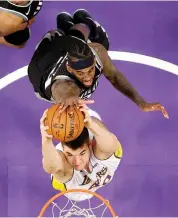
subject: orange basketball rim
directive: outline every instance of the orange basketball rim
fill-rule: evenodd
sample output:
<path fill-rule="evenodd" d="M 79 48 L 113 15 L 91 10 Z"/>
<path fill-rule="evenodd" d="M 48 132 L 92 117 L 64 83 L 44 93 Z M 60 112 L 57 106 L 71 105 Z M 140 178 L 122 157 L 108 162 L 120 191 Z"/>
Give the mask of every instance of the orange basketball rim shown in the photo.
<path fill-rule="evenodd" d="M 112 217 L 117 218 L 118 218 L 118 217 L 115 212 L 114 210 L 108 201 L 109 200 L 107 200 L 103 197 L 97 193 L 87 190 L 83 189 L 69 189 L 71 190 L 67 190 L 59 193 L 55 195 L 45 203 L 45 204 L 42 208 L 38 216 L 38 218 L 40 218 L 44 217 L 45 212 L 52 203 L 59 198 L 64 196 L 65 194 L 70 193 L 81 193 L 93 195 L 93 197 L 95 197 L 100 200 L 103 204 L 104 205 L 107 207 L 110 212 L 112 216 Z"/>

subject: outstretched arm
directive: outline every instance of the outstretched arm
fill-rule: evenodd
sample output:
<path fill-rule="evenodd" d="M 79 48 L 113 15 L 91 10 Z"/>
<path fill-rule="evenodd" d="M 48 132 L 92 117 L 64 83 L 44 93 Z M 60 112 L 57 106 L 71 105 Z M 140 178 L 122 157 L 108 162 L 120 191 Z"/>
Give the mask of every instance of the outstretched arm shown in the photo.
<path fill-rule="evenodd" d="M 169 118 L 168 114 L 164 107 L 159 103 L 158 102 L 154 103 L 149 103 L 145 101 L 143 97 L 141 97 L 134 87 L 131 84 L 122 73 L 118 70 L 117 70 L 108 54 L 107 50 L 101 45 L 97 43 L 91 43 L 90 46 L 94 48 L 101 60 L 103 64 L 104 70 L 103 68 L 103 72 L 105 76 L 117 90 L 118 90 L 133 101 L 140 109 L 146 112 L 151 111 L 161 111 L 163 115 L 165 118 Z"/>
<path fill-rule="evenodd" d="M 140 96 L 136 90 L 126 78 L 119 70 L 117 70 L 108 54 L 107 50 L 101 45 L 97 43 L 92 43 L 91 46 L 92 47 L 94 48 L 101 60 L 103 64 L 103 72 L 105 76 L 117 90 L 121 91 L 120 92 L 128 97 L 139 106 L 141 103 L 145 103 L 145 100 Z"/>

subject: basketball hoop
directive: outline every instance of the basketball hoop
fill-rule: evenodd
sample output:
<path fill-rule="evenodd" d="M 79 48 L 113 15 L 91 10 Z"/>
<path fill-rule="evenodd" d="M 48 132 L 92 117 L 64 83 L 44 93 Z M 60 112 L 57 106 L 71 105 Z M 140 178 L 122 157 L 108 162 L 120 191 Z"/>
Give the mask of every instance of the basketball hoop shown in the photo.
<path fill-rule="evenodd" d="M 73 189 L 65 191 L 64 191 L 57 194 L 47 201 L 40 211 L 38 218 L 47 217 L 60 218 L 73 217 L 85 217 L 90 218 L 103 217 L 107 210 L 107 214 L 109 211 L 109 215 L 106 217 L 114 217 L 114 218 L 118 217 L 115 212 L 114 210 L 108 201 L 100 195 L 94 192 L 88 190 L 82 189 Z M 75 194 L 92 196 L 92 199 L 90 196 L 87 200 L 81 201 L 75 201 L 71 200 L 66 196 L 70 194 Z M 64 200 L 68 202 L 64 204 Z M 100 215 L 97 215 L 99 211 Z"/>

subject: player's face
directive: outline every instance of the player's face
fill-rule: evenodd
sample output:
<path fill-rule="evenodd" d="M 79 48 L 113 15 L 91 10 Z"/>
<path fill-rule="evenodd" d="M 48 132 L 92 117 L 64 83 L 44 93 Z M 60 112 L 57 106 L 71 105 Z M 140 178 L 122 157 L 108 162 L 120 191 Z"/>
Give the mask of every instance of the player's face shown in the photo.
<path fill-rule="evenodd" d="M 74 169 L 78 171 L 82 170 L 87 167 L 89 162 L 90 154 L 89 146 L 86 144 L 83 145 L 83 146 L 75 150 L 73 150 L 70 148 L 66 146 L 64 146 L 64 151 L 63 151 L 68 162 L 72 165 Z"/>
<path fill-rule="evenodd" d="M 82 69 L 78 70 L 73 70 L 75 69 L 70 68 L 72 73 L 75 75 L 75 76 L 84 86 L 89 87 L 93 84 L 93 80 L 95 75 L 95 68 L 96 62 L 95 60 L 94 64 L 87 68 Z"/>

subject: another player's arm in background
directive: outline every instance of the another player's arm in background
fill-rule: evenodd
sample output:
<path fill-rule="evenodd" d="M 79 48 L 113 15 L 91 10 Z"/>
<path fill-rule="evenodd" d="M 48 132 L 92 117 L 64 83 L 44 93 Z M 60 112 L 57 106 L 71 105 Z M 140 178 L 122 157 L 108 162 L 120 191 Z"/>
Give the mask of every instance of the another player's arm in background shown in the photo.
<path fill-rule="evenodd" d="M 26 28 L 28 24 L 23 22 L 23 18 L 15 15 L 11 13 L 3 11 L 0 11 L 0 37 L 2 37 L 10 34 L 15 32 Z M 23 23 L 23 25 L 21 24 Z"/>
<path fill-rule="evenodd" d="M 129 98 L 139 106 L 141 104 L 146 102 L 138 93 L 137 91 L 131 84 L 127 79 L 114 65 L 111 59 L 108 54 L 107 50 L 101 45 L 97 43 L 90 43 L 90 46 L 94 48 L 101 60 L 103 64 L 103 72 L 106 78 L 110 81 L 113 86 L 123 94 Z"/>

